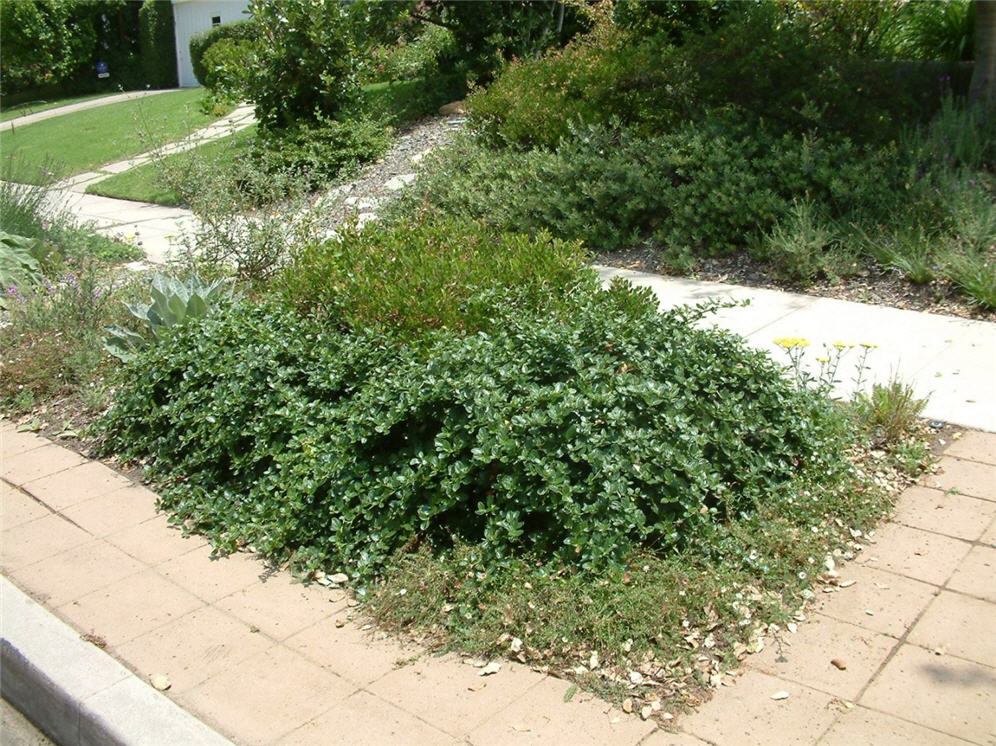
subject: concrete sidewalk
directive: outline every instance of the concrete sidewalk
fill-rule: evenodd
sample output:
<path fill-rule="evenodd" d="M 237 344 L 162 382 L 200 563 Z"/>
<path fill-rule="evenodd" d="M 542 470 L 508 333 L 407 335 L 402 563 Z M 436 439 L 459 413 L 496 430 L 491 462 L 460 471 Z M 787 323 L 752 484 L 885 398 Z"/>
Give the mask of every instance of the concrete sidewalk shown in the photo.
<path fill-rule="evenodd" d="M 743 336 L 751 346 L 769 351 L 774 358 L 787 364 L 788 356 L 773 340 L 786 337 L 803 338 L 811 342 L 805 358 L 811 373 L 820 366 L 815 360 L 837 341 L 855 345 L 843 358 L 838 373 L 837 393 L 844 398 L 851 398 L 864 343 L 874 345 L 867 355 L 862 387 L 866 391 L 873 382 L 885 383 L 895 377 L 912 386 L 917 396 L 929 399 L 923 416 L 996 433 L 996 323 L 967 319 L 772 290 L 662 276 L 608 267 L 597 267 L 604 282 L 617 277 L 654 290 L 664 308 L 713 300 L 750 301 L 748 306 L 722 310 L 705 321 Z"/>
<path fill-rule="evenodd" d="M 159 89 L 155 90 L 143 90 L 120 93 L 57 107 L 38 112 L 17 117 L 0 123 L 0 132 L 8 131 L 39 121 L 75 112 L 121 102 L 170 92 L 178 89 Z"/>
<path fill-rule="evenodd" d="M 138 686 L 157 674 L 169 679 L 168 699 L 238 744 L 616 744 L 626 746 L 785 744 L 994 744 L 996 736 L 996 435 L 971 432 L 948 446 L 938 473 L 902 495 L 894 523 L 886 524 L 856 561 L 840 568 L 840 585 L 819 596 L 796 633 L 776 633 L 759 655 L 748 657 L 740 670 L 725 676 L 713 699 L 697 713 L 677 719 L 677 732 L 668 732 L 586 694 L 564 701 L 569 684 L 506 661 L 498 674 L 486 678 L 455 656 L 436 657 L 387 638 L 353 617 L 351 600 L 341 591 L 300 585 L 245 554 L 215 560 L 201 538 L 180 536 L 153 507 L 156 495 L 104 466 L 3 422 L 0 433 L 3 574 L 13 583 L 133 672 L 135 677 L 92 692 L 76 709 L 81 733 L 96 709 L 105 725 L 136 729 L 131 743 L 162 743 L 134 724 L 134 700 L 162 715 L 151 688 Z M 2 624 L 5 650 L 24 638 L 45 624 L 24 622 L 41 608 L 5 594 Z M 87 683 L 94 664 L 52 649 L 64 677 Z M 8 670 L 3 686 L 15 686 Z M 217 737 L 205 730 L 202 743 Z"/>

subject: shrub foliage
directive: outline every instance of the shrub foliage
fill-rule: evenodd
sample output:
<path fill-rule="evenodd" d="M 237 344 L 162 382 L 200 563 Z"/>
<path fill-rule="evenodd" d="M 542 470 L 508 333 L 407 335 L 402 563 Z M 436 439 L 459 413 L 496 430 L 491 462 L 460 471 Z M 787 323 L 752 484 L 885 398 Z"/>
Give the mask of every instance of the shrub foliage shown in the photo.
<path fill-rule="evenodd" d="M 557 308 L 566 313 L 577 292 L 595 287 L 596 278 L 584 265 L 586 255 L 577 242 L 564 242 L 543 234 L 535 236 L 497 232 L 480 223 L 452 219 L 432 220 L 424 216 L 404 225 L 387 228 L 368 226 L 362 233 L 347 231 L 337 238 L 301 247 L 278 281 L 283 297 L 302 314 L 314 316 L 327 325 L 356 330 L 373 329 L 399 340 L 411 341 L 431 330 L 446 329 L 471 333 L 496 328 L 516 314 L 530 309 Z"/>
<path fill-rule="evenodd" d="M 361 576 L 375 575 L 393 553 L 421 542 L 443 552 L 457 539 L 475 544 L 495 563 L 522 554 L 595 570 L 618 564 L 635 546 L 676 547 L 732 516 L 750 513 L 773 493 L 790 489 L 795 475 L 822 468 L 837 452 L 820 405 L 783 379 L 776 364 L 728 334 L 695 328 L 699 313 L 682 310 L 660 315 L 650 294 L 620 287 L 586 294 L 572 314 L 522 313 L 487 333 L 435 332 L 421 346 L 386 344 L 381 334 L 332 332 L 299 315 L 271 307 L 234 306 L 230 312 L 167 331 L 164 342 L 138 355 L 105 423 L 108 448 L 137 457 L 154 456 L 154 471 L 166 480 L 161 502 L 180 520 L 189 520 L 225 548 L 247 542 L 266 554 L 310 567 L 345 568 Z"/>
<path fill-rule="evenodd" d="M 174 20 L 171 2 L 167 0 L 145 0 L 139 11 L 139 42 L 144 76 L 147 85 L 157 88 L 175 87 L 178 83 L 176 61 Z"/>

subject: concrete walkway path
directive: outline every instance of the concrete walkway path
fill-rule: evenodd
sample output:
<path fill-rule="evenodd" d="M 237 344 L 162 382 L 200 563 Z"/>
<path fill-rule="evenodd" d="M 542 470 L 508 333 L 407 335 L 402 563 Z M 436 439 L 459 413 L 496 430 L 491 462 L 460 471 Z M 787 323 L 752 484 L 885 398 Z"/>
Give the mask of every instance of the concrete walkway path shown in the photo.
<path fill-rule="evenodd" d="M 818 595 L 796 633 L 776 633 L 723 682 L 699 712 L 677 718 L 674 733 L 585 694 L 564 702 L 569 684 L 508 662 L 490 678 L 456 656 L 437 657 L 387 638 L 353 615 L 352 601 L 341 590 L 303 586 L 245 554 L 215 559 L 202 539 L 183 536 L 155 512 L 155 495 L 103 465 L 0 421 L 2 572 L 3 695 L 68 742 L 98 742 L 123 735 L 122 743 L 340 744 L 612 744 L 623 746 L 787 744 L 837 745 L 994 744 L 996 736 L 996 435 L 970 431 L 947 447 L 938 472 L 901 496 L 895 522 L 882 526 L 856 561 L 840 567 L 840 584 Z M 170 686 L 160 695 L 144 682 Z"/>
<path fill-rule="evenodd" d="M 13 118 L 0 123 L 0 132 L 9 131 L 17 127 L 23 126 L 47 119 L 78 111 L 169 92 L 178 89 L 159 89 L 155 90 L 145 90 L 120 93 L 57 107 Z"/>
<path fill-rule="evenodd" d="M 711 300 L 750 301 L 748 306 L 722 310 L 708 322 L 743 336 L 752 346 L 769 351 L 775 359 L 788 363 L 786 353 L 773 342 L 780 338 L 804 338 L 810 343 L 805 359 L 809 372 L 818 373 L 817 357 L 834 352 L 833 343 L 840 341 L 856 346 L 844 355 L 837 373 L 837 393 L 844 398 L 852 397 L 863 351 L 862 343 L 873 345 L 865 360 L 862 389 L 867 390 L 873 382 L 886 383 L 894 377 L 913 387 L 918 397 L 929 399 L 923 416 L 996 433 L 996 323 L 959 318 L 780 291 L 669 277 L 599 266 L 599 273 L 605 282 L 617 277 L 654 290 L 664 309 Z"/>

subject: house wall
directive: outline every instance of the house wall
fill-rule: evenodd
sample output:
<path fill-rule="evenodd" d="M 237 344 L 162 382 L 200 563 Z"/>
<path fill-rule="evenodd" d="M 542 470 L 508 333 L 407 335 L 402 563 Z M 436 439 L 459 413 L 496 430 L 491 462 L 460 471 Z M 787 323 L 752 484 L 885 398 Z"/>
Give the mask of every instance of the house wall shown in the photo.
<path fill-rule="evenodd" d="M 220 17 L 222 25 L 247 18 L 244 12 L 248 6 L 248 0 L 172 0 L 175 25 L 176 52 L 179 86 L 184 87 L 193 87 L 201 85 L 194 75 L 190 60 L 189 45 L 190 38 L 196 33 L 211 29 L 213 17 Z"/>

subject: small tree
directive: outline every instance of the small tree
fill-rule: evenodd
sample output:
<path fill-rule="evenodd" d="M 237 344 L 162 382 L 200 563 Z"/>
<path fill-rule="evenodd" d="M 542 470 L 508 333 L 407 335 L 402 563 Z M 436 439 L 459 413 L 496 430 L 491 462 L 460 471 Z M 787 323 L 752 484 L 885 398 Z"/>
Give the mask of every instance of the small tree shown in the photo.
<path fill-rule="evenodd" d="M 346 11 L 340 0 L 252 0 L 250 11 L 262 36 L 257 67 L 250 76 L 248 93 L 256 108 L 256 115 L 263 130 L 275 130 L 322 119 L 331 119 L 359 98 L 359 88 L 356 72 L 356 49 Z"/>

